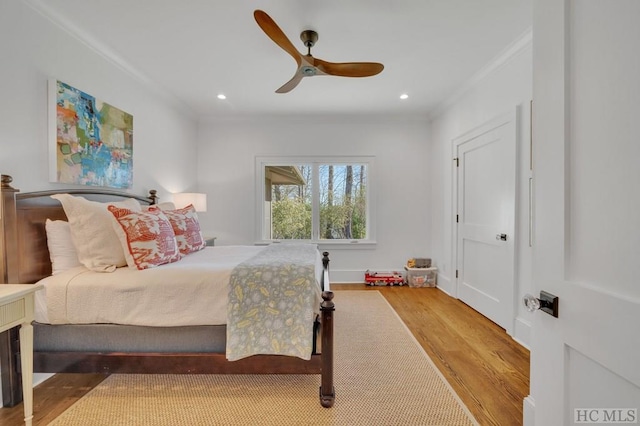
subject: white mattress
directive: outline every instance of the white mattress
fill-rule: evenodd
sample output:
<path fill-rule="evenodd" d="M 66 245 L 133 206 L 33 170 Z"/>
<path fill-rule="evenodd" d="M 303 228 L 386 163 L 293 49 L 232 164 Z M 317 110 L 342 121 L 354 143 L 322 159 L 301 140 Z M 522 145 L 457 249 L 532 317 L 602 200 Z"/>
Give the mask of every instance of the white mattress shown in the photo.
<path fill-rule="evenodd" d="M 51 324 L 82 324 L 105 323 L 147 326 L 226 325 L 229 278 L 234 267 L 260 252 L 265 247 L 255 246 L 220 246 L 209 247 L 185 257 L 178 262 L 140 271 L 126 267 L 118 268 L 114 273 L 94 272 L 82 267 L 77 267 L 43 279 L 44 289 L 36 293 L 35 321 Z"/>

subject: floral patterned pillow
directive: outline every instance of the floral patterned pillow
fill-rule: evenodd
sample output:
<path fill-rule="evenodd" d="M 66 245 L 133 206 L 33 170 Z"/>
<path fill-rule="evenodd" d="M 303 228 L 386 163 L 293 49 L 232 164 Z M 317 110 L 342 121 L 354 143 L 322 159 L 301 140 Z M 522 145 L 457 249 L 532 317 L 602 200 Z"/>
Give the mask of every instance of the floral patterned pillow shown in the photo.
<path fill-rule="evenodd" d="M 156 209 L 145 212 L 136 212 L 109 205 L 108 210 L 112 213 L 115 219 L 113 226 L 123 246 L 128 266 L 141 270 L 180 260 L 181 256 L 173 229 L 168 219 L 161 210 Z"/>
<path fill-rule="evenodd" d="M 173 228 L 181 255 L 186 255 L 190 253 L 204 249 L 207 244 L 202 234 L 198 218 L 194 206 L 191 204 L 183 208 L 174 210 L 162 210 L 169 220 Z"/>

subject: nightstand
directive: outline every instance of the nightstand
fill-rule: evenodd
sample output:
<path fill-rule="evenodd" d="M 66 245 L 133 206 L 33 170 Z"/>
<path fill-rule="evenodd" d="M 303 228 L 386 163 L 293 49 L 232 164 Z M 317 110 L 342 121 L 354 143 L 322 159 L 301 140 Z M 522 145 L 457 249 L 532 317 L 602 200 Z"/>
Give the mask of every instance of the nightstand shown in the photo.
<path fill-rule="evenodd" d="M 31 324 L 34 319 L 34 293 L 43 285 L 20 284 L 0 284 L 0 333 L 20 325 L 19 333 L 23 396 L 25 422 L 26 426 L 32 426 L 33 410 L 33 328 Z"/>
<path fill-rule="evenodd" d="M 215 241 L 217 237 L 205 237 L 205 240 L 206 246 L 215 246 Z"/>

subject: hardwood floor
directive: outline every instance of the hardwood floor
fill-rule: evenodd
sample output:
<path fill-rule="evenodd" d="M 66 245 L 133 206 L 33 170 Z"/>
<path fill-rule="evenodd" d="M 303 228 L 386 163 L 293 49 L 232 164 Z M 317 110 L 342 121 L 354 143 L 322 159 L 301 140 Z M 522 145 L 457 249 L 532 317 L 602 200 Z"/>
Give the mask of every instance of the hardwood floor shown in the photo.
<path fill-rule="evenodd" d="M 523 400 L 529 393 L 529 351 L 516 342 L 501 328 L 459 300 L 450 297 L 436 288 L 382 287 L 356 286 L 360 288 L 380 291 L 393 307 L 480 424 L 506 426 L 522 424 Z M 334 285 L 332 289 L 352 289 L 352 284 L 346 287 Z"/>
<path fill-rule="evenodd" d="M 522 424 L 522 402 L 529 390 L 529 352 L 514 341 L 498 326 L 461 302 L 448 296 L 436 288 L 382 287 L 371 287 L 363 285 L 346 284 L 332 286 L 333 291 L 345 290 L 380 291 L 393 307 L 481 425 L 494 425 L 505 426 Z M 107 377 L 99 374 L 58 374 L 36 387 L 34 391 L 34 425 L 46 425 Z M 4 426 L 23 425 L 22 403 L 14 408 L 0 408 L 0 424 Z"/>

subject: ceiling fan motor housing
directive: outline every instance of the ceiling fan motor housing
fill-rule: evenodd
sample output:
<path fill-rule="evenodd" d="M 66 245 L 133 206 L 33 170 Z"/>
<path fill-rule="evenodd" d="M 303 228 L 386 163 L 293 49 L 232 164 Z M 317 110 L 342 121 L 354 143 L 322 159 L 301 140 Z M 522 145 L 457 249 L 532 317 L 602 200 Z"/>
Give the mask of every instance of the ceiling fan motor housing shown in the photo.
<path fill-rule="evenodd" d="M 318 33 L 312 30 L 304 30 L 300 35 L 300 37 L 306 47 L 310 48 L 314 46 L 318 39 Z"/>

